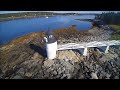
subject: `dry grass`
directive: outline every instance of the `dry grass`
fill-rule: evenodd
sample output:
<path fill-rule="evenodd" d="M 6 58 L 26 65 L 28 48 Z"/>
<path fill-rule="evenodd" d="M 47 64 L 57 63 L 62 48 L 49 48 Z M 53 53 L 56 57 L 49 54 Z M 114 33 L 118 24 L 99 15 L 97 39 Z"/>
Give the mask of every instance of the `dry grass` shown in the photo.
<path fill-rule="evenodd" d="M 17 47 L 19 46 L 23 46 L 22 45 L 30 43 L 31 41 L 35 41 L 34 40 L 39 38 L 41 41 L 45 35 L 45 33 L 43 32 L 36 32 L 34 33 L 33 33 L 20 37 L 13 40 L 5 45 L 1 46 L 0 49 L 0 64 L 7 62 L 8 60 L 11 56 L 10 57 L 11 54 L 9 53 L 14 52 L 12 50 Z"/>
<path fill-rule="evenodd" d="M 110 25 L 114 30 L 119 31 L 120 31 L 120 25 Z"/>
<path fill-rule="evenodd" d="M 66 39 L 75 38 L 79 38 L 79 36 L 85 35 L 89 35 L 91 34 L 87 31 L 89 30 L 82 30 L 84 31 L 78 30 L 74 27 L 69 27 L 71 28 L 62 28 L 54 31 L 54 34 L 57 39 L 61 39 L 62 38 Z"/>
<path fill-rule="evenodd" d="M 111 37 L 110 39 L 113 40 L 120 40 L 120 25 L 109 25 L 113 28 L 114 32 Z"/>

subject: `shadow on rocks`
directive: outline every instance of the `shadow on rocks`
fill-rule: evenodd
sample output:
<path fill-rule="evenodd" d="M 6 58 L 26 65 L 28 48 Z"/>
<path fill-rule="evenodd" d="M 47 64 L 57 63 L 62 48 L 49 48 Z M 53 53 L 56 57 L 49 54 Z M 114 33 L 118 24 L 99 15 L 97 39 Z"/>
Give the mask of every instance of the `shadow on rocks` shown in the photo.
<path fill-rule="evenodd" d="M 81 54 L 79 50 L 77 49 L 70 49 L 74 52 L 78 52 L 77 53 Z"/>
<path fill-rule="evenodd" d="M 30 44 L 30 48 L 34 50 L 36 52 L 37 52 L 44 57 L 47 57 L 46 50 L 43 48 L 39 46 L 33 45 L 35 44 Z"/>

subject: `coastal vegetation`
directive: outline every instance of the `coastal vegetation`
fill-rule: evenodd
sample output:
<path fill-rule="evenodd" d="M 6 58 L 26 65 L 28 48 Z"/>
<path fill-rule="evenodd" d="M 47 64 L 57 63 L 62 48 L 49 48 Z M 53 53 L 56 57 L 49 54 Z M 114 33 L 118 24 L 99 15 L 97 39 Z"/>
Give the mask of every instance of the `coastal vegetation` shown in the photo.
<path fill-rule="evenodd" d="M 4 18 L 13 17 L 11 16 L 16 17 L 21 17 L 26 15 L 27 16 L 36 16 L 49 15 L 53 15 L 54 14 L 55 16 L 55 13 L 49 12 L 21 12 L 19 13 L 12 13 L 4 14 L 0 14 L 0 18 Z"/>
<path fill-rule="evenodd" d="M 120 40 L 120 25 L 111 25 L 109 26 L 113 29 L 111 30 L 115 30 L 114 31 L 111 36 L 111 39 L 114 40 Z"/>
<path fill-rule="evenodd" d="M 120 12 L 114 13 L 115 12 L 110 12 L 108 13 L 102 13 L 99 17 L 98 15 L 98 19 L 102 20 L 103 21 L 107 24 L 118 25 L 120 25 Z"/>
<path fill-rule="evenodd" d="M 79 35 L 89 35 L 88 30 L 77 30 L 75 26 L 73 26 L 69 28 L 62 28 L 55 30 L 54 29 L 54 34 L 57 39 L 63 39 L 61 38 L 66 39 L 75 38 L 79 38 Z"/>
<path fill-rule="evenodd" d="M 39 17 L 48 16 L 51 17 L 49 16 L 60 15 L 66 15 L 64 16 L 69 15 L 97 15 L 95 14 L 87 14 L 73 13 L 62 13 L 48 12 L 43 12 L 37 11 L 35 12 L 24 12 L 14 13 L 0 14 L 0 21 L 12 20 L 26 18 L 32 18 Z"/>
<path fill-rule="evenodd" d="M 13 17 L 11 16 L 16 17 L 21 17 L 26 15 L 27 16 L 36 16 L 49 15 L 96 15 L 94 14 L 87 14 L 73 13 L 62 13 L 48 12 L 42 12 L 38 11 L 34 12 L 30 11 L 32 12 L 24 12 L 14 13 L 0 14 L 0 18 L 4 18 Z"/>
<path fill-rule="evenodd" d="M 22 12 L 20 13 L 12 13 L 4 14 L 0 14 L 0 21 L 11 20 L 15 19 L 28 18 L 41 17 L 47 15 L 52 16 L 50 15 L 55 15 L 55 13 L 49 12 Z"/>
<path fill-rule="evenodd" d="M 97 16 L 96 19 L 100 19 L 101 20 L 111 27 L 113 31 L 113 32 L 110 39 L 115 40 L 120 40 L 120 12 L 114 13 L 115 12 L 111 12 L 107 13 L 102 13 L 102 14 Z"/>

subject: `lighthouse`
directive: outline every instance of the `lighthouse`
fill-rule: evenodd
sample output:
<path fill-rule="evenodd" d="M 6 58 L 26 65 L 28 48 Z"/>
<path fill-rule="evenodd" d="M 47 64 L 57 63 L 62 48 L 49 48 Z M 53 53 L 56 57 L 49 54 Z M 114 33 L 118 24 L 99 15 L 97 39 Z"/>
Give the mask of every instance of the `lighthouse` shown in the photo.
<path fill-rule="evenodd" d="M 52 30 L 51 32 L 50 30 L 46 32 L 46 37 L 44 37 L 44 39 L 46 43 L 46 49 L 47 57 L 48 59 L 52 59 L 56 58 L 57 45 L 57 41 L 54 36 Z"/>

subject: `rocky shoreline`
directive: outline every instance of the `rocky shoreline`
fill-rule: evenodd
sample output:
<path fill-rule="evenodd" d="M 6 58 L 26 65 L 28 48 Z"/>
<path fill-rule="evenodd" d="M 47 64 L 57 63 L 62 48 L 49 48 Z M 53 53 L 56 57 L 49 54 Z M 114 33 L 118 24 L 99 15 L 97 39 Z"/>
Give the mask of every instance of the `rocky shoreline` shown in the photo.
<path fill-rule="evenodd" d="M 78 50 L 73 50 L 57 51 L 57 56 L 56 58 L 52 60 L 48 60 L 46 57 L 44 50 L 41 45 L 42 40 L 38 39 L 40 38 L 36 38 L 26 43 L 23 43 L 13 47 L 11 49 L 7 50 L 5 48 L 1 50 L 0 63 L 0 79 L 119 79 L 120 77 L 120 47 L 110 47 L 109 53 L 106 54 L 100 51 L 99 49 L 95 48 L 91 48 L 88 50 L 88 54 L 89 53 L 87 57 L 82 56 L 79 52 Z M 101 28 L 96 27 L 84 33 L 78 32 L 77 31 L 77 35 L 72 33 L 68 35 L 71 37 L 63 37 L 57 37 L 58 41 L 58 44 L 78 42 L 84 42 L 97 41 L 101 41 L 108 40 L 110 37 L 112 33 L 112 31 L 110 30 L 105 30 Z M 67 29 L 65 29 L 66 31 L 67 33 Z"/>
<path fill-rule="evenodd" d="M 58 38 L 58 43 L 62 43 L 60 44 L 65 43 L 71 43 L 82 42 L 86 42 L 99 41 L 105 41 L 110 39 L 111 35 L 113 32 L 114 31 L 109 30 L 105 30 L 101 28 L 95 27 L 89 30 L 88 31 L 86 34 L 87 35 L 82 35 L 82 33 L 77 34 L 76 37 L 74 35 L 72 38 L 66 39 L 65 38 L 61 40 L 62 39 L 59 40 Z"/>
<path fill-rule="evenodd" d="M 7 66 L 1 66 L 1 71 L 0 78 L 3 79 L 119 79 L 120 77 L 120 51 L 119 53 L 120 47 L 119 50 L 114 48 L 110 48 L 110 51 L 111 53 L 105 55 L 105 54 L 98 53 L 100 51 L 98 49 L 96 52 L 98 54 L 92 53 L 95 52 L 92 48 L 89 52 L 93 51 L 91 52 L 88 58 L 84 57 L 77 52 L 75 51 L 69 50 L 63 51 L 59 51 L 58 54 L 57 58 L 53 60 L 43 59 L 41 58 L 40 54 L 36 52 L 32 55 L 28 57 L 26 56 L 25 58 L 25 55 L 28 54 L 24 52 L 21 56 L 20 54 L 19 60 L 18 58 L 17 61 L 21 60 L 20 58 L 24 59 L 25 60 L 18 64 L 16 63 L 13 67 Z M 63 55 L 61 56 L 58 55 Z"/>

